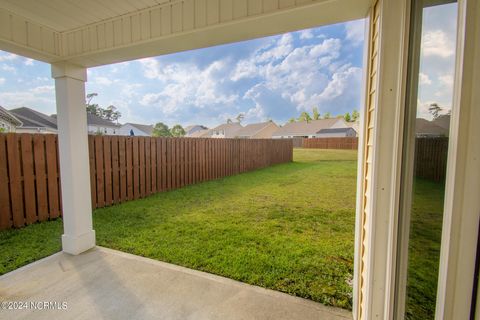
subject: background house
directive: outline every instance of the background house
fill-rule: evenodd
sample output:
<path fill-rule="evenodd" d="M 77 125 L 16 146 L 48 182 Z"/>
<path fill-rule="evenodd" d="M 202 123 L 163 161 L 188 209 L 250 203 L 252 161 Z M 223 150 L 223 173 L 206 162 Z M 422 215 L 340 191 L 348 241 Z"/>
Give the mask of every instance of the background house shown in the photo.
<path fill-rule="evenodd" d="M 21 133 L 57 133 L 57 123 L 56 118 L 42 113 L 26 107 L 22 107 L 18 108 L 9 110 L 9 112 L 22 122 L 22 125 L 16 128 L 16 132 Z"/>
<path fill-rule="evenodd" d="M 317 132 L 316 137 L 321 138 L 325 138 L 346 137 L 355 137 L 357 136 L 357 132 L 351 127 L 346 127 L 348 128 L 331 128 L 321 129 L 321 130 Z"/>
<path fill-rule="evenodd" d="M 193 138 L 201 138 L 210 137 L 213 131 L 212 129 L 202 129 L 204 130 L 199 130 L 187 135 L 186 136 L 186 137 Z"/>
<path fill-rule="evenodd" d="M 118 134 L 118 131 L 120 127 L 119 125 L 114 123 L 110 121 L 89 113 L 87 113 L 87 117 L 88 131 L 89 134 L 97 134 L 110 135 L 114 135 Z"/>
<path fill-rule="evenodd" d="M 240 123 L 227 123 L 218 126 L 214 128 L 209 132 L 207 134 L 205 137 L 218 138 L 235 138 L 237 134 L 238 131 L 243 128 Z"/>
<path fill-rule="evenodd" d="M 185 136 L 188 137 L 189 137 L 196 132 L 200 131 L 205 132 L 203 131 L 208 130 L 208 128 L 202 125 L 189 125 L 184 128 L 185 132 Z"/>
<path fill-rule="evenodd" d="M 449 128 L 448 127 L 446 128 L 441 126 L 437 124 L 438 122 L 433 121 L 429 121 L 425 119 L 421 118 L 417 118 L 416 120 L 415 127 L 415 135 L 418 137 L 447 137 L 449 132 Z"/>
<path fill-rule="evenodd" d="M 153 131 L 154 127 L 153 125 L 147 125 L 131 123 L 125 123 L 119 128 L 118 133 L 120 135 L 130 136 L 132 131 L 133 131 L 134 136 L 152 136 Z"/>
<path fill-rule="evenodd" d="M 272 134 L 280 128 L 272 121 L 267 121 L 269 122 L 257 123 L 249 124 L 237 131 L 236 136 L 238 138 L 261 139 L 267 139 L 272 138 Z"/>
<path fill-rule="evenodd" d="M 7 110 L 0 106 L 0 132 L 14 132 L 16 131 L 16 127 L 22 126 L 22 122 L 16 117 Z"/>
<path fill-rule="evenodd" d="M 317 133 L 322 129 L 343 128 L 348 128 L 347 124 L 343 118 L 333 118 L 329 119 L 313 120 L 309 121 L 293 122 L 287 123 L 283 126 L 273 133 L 272 138 L 293 138 L 297 137 L 308 138 L 316 137 Z"/>

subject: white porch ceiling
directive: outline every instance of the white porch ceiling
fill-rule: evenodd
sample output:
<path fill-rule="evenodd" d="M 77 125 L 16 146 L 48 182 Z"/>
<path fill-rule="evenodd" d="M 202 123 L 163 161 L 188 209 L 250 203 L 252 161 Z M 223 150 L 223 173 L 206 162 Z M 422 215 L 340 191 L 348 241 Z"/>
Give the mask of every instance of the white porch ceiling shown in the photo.
<path fill-rule="evenodd" d="M 118 0 L 108 1 L 86 0 L 0 0 L 0 7 L 4 8 L 30 20 L 53 29 L 58 32 L 63 32 L 78 28 L 105 20 L 124 15 L 158 5 L 176 1 L 164 0 Z"/>
<path fill-rule="evenodd" d="M 81 66 L 90 67 L 158 55 L 238 41 L 361 18 L 367 13 L 371 0 L 79 0 L 0 0 L 0 49 L 47 62 L 68 61 Z"/>

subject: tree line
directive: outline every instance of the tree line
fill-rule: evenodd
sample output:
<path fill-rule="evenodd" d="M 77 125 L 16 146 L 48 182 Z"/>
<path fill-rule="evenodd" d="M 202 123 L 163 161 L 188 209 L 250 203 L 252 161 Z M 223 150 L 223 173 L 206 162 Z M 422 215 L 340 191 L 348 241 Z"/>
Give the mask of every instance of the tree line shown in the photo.
<path fill-rule="evenodd" d="M 325 112 L 323 115 L 319 112 L 317 107 L 312 108 L 312 112 L 311 116 L 310 113 L 306 111 L 303 111 L 298 118 L 291 117 L 288 121 L 289 123 L 306 121 L 307 122 L 314 120 L 328 119 L 333 118 L 332 114 L 329 112 Z M 357 110 L 353 110 L 352 113 L 348 112 L 343 115 L 338 115 L 334 117 L 337 118 L 343 118 L 345 121 L 350 122 L 354 122 L 358 120 L 359 116 L 359 114 Z"/>

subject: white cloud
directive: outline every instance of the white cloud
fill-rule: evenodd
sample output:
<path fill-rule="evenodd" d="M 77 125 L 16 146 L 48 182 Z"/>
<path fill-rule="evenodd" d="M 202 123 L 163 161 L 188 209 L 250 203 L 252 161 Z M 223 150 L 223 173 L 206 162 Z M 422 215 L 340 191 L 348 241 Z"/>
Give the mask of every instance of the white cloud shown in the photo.
<path fill-rule="evenodd" d="M 140 62 L 144 72 L 144 76 L 150 79 L 155 79 L 160 80 L 162 84 L 158 92 L 151 92 L 144 95 L 140 100 L 140 104 L 144 106 L 149 106 L 160 107 L 162 111 L 168 114 L 172 114 L 178 110 L 190 106 L 197 108 L 211 107 L 214 105 L 231 105 L 238 99 L 238 95 L 224 92 L 220 87 L 228 69 L 228 65 L 225 61 L 219 60 L 212 63 L 203 69 L 199 69 L 196 65 L 188 63 L 174 63 L 160 67 L 159 62 L 155 59 L 142 59 Z"/>
<path fill-rule="evenodd" d="M 35 94 L 39 94 L 54 93 L 55 87 L 52 85 L 46 85 L 44 86 L 39 86 L 31 89 L 30 91 Z"/>
<path fill-rule="evenodd" d="M 431 85 L 432 83 L 432 82 L 428 75 L 420 72 L 419 75 L 419 81 L 420 85 Z"/>
<path fill-rule="evenodd" d="M 10 65 L 6 64 L 3 64 L 1 67 L 2 70 L 13 73 L 16 73 L 16 69 Z"/>
<path fill-rule="evenodd" d="M 440 82 L 444 85 L 450 90 L 452 90 L 453 86 L 454 79 L 452 74 L 447 74 L 439 77 Z"/>
<path fill-rule="evenodd" d="M 300 32 L 299 38 L 303 40 L 312 39 L 314 37 L 313 33 L 309 28 L 308 30 L 304 30 Z"/>
<path fill-rule="evenodd" d="M 353 45 L 357 45 L 362 44 L 364 40 L 365 20 L 361 19 L 362 20 L 358 20 L 347 22 L 345 25 L 346 39 L 352 42 Z"/>
<path fill-rule="evenodd" d="M 453 55 L 455 50 L 454 43 L 450 40 L 445 32 L 441 30 L 431 30 L 424 32 L 423 37 L 421 51 L 424 56 L 438 56 L 442 58 L 447 58 Z"/>
<path fill-rule="evenodd" d="M 108 86 L 112 84 L 113 82 L 113 81 L 106 77 L 98 76 L 94 78 L 92 82 L 93 82 L 99 85 Z"/>
<path fill-rule="evenodd" d="M 5 78 L 0 78 L 0 85 L 3 85 L 5 82 L 6 81 Z"/>
<path fill-rule="evenodd" d="M 8 61 L 12 61 L 18 59 L 16 58 L 20 57 L 14 54 L 8 53 L 3 53 L 5 54 L 0 54 L 0 62 Z"/>
<path fill-rule="evenodd" d="M 34 60 L 29 58 L 25 58 L 24 64 L 27 66 L 33 66 L 34 64 Z"/>

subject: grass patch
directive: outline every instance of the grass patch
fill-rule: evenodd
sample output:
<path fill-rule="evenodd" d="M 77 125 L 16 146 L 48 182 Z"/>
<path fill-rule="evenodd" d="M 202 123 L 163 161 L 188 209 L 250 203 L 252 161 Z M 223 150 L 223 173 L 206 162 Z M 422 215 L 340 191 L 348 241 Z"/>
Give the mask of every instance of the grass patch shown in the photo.
<path fill-rule="evenodd" d="M 295 149 L 294 162 L 154 195 L 145 199 L 96 210 L 94 214 L 94 225 L 99 245 L 224 276 L 248 283 L 281 291 L 330 305 L 350 309 L 352 302 L 352 290 L 350 283 L 353 271 L 354 221 L 356 166 L 356 151 L 346 150 Z M 407 318 L 412 319 L 427 319 L 434 311 L 440 239 L 443 185 L 417 179 L 414 199 L 408 277 Z M 35 224 L 21 229 L 0 232 L 0 275 L 59 251 L 61 247 L 62 220 Z"/>
<path fill-rule="evenodd" d="M 406 318 L 411 320 L 418 319 L 434 319 L 435 312 L 437 287 L 443 215 L 443 206 L 444 186 L 443 182 L 437 182 L 421 179 L 416 179 L 414 186 L 414 192 L 412 204 L 411 223 L 409 246 L 409 251 L 406 306 Z"/>

